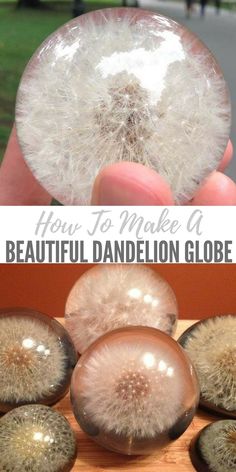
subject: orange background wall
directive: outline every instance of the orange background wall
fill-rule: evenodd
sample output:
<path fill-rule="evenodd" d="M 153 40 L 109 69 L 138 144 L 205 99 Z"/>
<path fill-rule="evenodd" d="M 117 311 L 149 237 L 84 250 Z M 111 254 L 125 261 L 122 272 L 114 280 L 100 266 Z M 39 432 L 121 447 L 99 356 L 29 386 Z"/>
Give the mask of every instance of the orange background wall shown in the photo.
<path fill-rule="evenodd" d="M 92 266 L 84 265 L 0 265 L 0 307 L 21 306 L 33 308 L 53 316 L 63 316 L 65 301 L 69 291 L 73 284 L 81 274 Z M 176 294 L 181 318 L 199 318 L 219 313 L 236 312 L 236 265 L 188 265 L 157 265 L 152 267 L 168 280 Z"/>

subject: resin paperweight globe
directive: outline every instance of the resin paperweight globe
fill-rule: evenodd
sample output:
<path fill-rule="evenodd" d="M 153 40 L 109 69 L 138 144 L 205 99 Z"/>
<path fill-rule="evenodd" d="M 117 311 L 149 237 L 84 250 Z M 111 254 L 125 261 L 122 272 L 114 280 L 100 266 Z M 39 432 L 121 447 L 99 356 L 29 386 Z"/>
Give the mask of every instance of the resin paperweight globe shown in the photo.
<path fill-rule="evenodd" d="M 182 334 L 178 341 L 184 348 L 194 364 L 199 380 L 201 393 L 200 400 L 200 406 L 216 413 L 231 417 L 236 419 L 236 315 L 229 314 L 211 317 L 200 321 L 192 326 Z"/>
<path fill-rule="evenodd" d="M 71 398 L 74 415 L 80 426 L 91 438 L 104 447 L 123 454 L 132 455 L 138 455 L 148 454 L 154 451 L 157 455 L 162 453 L 164 448 L 172 441 L 178 438 L 187 428 L 191 422 L 198 404 L 199 396 L 199 390 L 197 378 L 193 367 L 185 353 L 176 341 L 161 331 L 152 328 L 142 327 L 131 327 L 119 329 L 104 335 L 92 344 L 81 357 L 73 373 L 71 387 Z"/>
<path fill-rule="evenodd" d="M 72 338 L 78 352 L 82 353 L 92 342 L 105 333 L 121 327 L 131 326 L 148 326 L 159 329 L 171 335 L 175 331 L 178 313 L 177 301 L 174 293 L 167 281 L 151 268 L 140 265 L 99 265 L 85 272 L 75 283 L 67 299 L 65 311 L 65 319 L 66 327 Z"/>
<path fill-rule="evenodd" d="M 28 405 L 19 407 L 9 412 L 0 419 L 0 470 L 7 472 L 68 472 L 72 469 L 76 456 L 76 441 L 75 436 L 66 418 L 49 407 L 42 405 Z"/>
<path fill-rule="evenodd" d="M 212 170 L 216 169 L 225 150 L 230 130 L 230 101 L 227 87 L 220 68 L 209 50 L 195 35 L 171 19 L 152 12 L 133 8 L 113 8 L 92 12 L 81 16 L 66 24 L 49 37 L 36 52 L 26 68 L 18 90 L 16 109 L 16 122 L 18 138 L 26 161 L 36 177 L 49 193 L 64 204 L 89 204 L 95 177 L 104 166 L 121 161 L 137 162 L 155 170 L 164 178 L 171 188 L 176 203 L 181 204 L 192 198 L 200 183 Z"/>
<path fill-rule="evenodd" d="M 72 372 L 77 360 L 77 356 L 71 338 L 62 325 L 55 320 L 41 313 L 28 309 L 20 308 L 0 309 L 0 411 L 5 412 L 22 404 L 33 403 L 53 404 L 63 396 L 69 388 Z"/>
<path fill-rule="evenodd" d="M 223 421 L 218 421 L 207 426 L 202 430 L 198 434 L 192 441 L 190 447 L 190 456 L 193 465 L 198 472 L 232 472 L 236 471 L 236 420 L 221 420 Z"/>

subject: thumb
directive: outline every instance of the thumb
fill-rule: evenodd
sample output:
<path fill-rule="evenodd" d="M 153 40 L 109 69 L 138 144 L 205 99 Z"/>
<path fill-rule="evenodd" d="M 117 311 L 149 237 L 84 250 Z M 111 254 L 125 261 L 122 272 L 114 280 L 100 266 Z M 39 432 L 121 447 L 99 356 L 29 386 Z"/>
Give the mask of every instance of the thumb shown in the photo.
<path fill-rule="evenodd" d="M 153 170 L 137 163 L 129 162 L 120 162 L 111 165 L 104 168 L 97 177 L 94 184 L 91 203 L 93 205 L 111 205 L 115 206 L 122 205 L 140 205 L 147 206 L 174 205 L 172 194 L 168 185 L 160 175 Z"/>

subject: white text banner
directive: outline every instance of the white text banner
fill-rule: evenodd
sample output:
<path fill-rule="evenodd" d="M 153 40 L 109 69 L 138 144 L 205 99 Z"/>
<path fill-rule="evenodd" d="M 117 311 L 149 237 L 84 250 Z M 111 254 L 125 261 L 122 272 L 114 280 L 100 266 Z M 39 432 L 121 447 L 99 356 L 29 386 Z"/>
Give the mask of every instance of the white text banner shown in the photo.
<path fill-rule="evenodd" d="M 236 242 L 235 233 L 236 207 L 74 207 L 53 206 L 45 207 L 0 207 L 1 222 L 0 243 L 0 263 L 7 263 L 236 263 Z"/>

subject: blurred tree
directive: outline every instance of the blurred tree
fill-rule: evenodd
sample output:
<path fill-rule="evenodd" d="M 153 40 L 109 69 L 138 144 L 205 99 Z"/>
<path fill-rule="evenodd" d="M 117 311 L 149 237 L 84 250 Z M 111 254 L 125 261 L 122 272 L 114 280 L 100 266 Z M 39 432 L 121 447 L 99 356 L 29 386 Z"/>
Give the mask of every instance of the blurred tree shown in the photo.
<path fill-rule="evenodd" d="M 125 7 L 134 7 L 138 8 L 139 6 L 138 0 L 122 0 L 122 6 Z"/>
<path fill-rule="evenodd" d="M 83 0 L 73 0 L 72 16 L 75 17 L 79 16 L 85 13 L 85 4 Z"/>
<path fill-rule="evenodd" d="M 17 4 L 17 8 L 26 8 L 49 9 L 49 6 L 39 0 L 18 0 Z"/>

